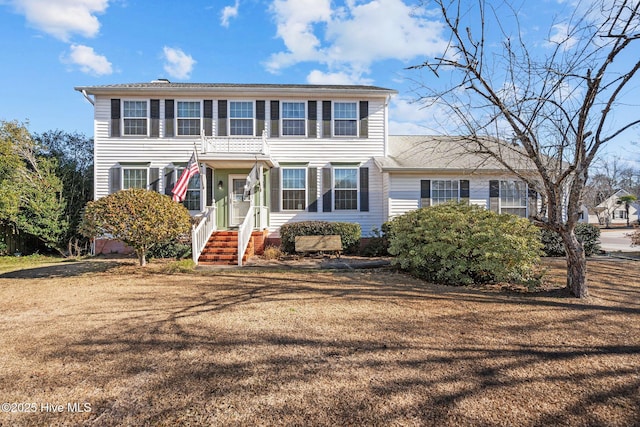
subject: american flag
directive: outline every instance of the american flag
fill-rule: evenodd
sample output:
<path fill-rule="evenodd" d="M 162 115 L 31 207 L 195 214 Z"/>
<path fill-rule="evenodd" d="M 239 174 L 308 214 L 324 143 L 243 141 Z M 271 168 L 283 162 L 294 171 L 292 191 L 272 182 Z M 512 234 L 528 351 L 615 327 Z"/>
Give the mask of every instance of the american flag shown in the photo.
<path fill-rule="evenodd" d="M 186 168 L 184 170 L 180 176 L 172 191 L 173 195 L 173 200 L 177 202 L 182 202 L 185 198 L 188 187 L 188 184 L 191 177 L 199 173 L 199 168 L 195 157 L 195 153 L 193 153 Z"/>

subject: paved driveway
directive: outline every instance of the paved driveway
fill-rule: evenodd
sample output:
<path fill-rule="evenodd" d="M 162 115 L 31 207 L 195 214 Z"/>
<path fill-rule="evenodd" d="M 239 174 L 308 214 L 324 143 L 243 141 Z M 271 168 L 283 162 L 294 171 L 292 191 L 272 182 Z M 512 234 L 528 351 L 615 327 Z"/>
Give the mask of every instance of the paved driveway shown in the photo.
<path fill-rule="evenodd" d="M 631 238 L 627 234 L 633 233 L 634 229 L 602 229 L 600 239 L 601 249 L 607 252 L 621 251 L 622 252 L 640 252 L 640 246 L 631 247 Z"/>

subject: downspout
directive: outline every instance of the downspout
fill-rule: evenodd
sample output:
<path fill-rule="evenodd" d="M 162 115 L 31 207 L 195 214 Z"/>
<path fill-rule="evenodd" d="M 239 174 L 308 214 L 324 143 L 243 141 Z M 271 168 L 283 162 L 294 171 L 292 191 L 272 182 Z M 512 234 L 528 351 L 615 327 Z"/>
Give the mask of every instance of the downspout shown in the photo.
<path fill-rule="evenodd" d="M 391 93 L 386 96 L 384 107 L 384 118 L 385 122 L 384 131 L 384 146 L 383 153 L 384 157 L 388 157 L 388 143 L 389 133 L 388 129 L 389 125 L 388 119 L 389 117 L 388 110 L 390 102 L 391 97 Z"/>
<path fill-rule="evenodd" d="M 86 90 L 83 89 L 81 93 L 88 101 L 89 102 L 94 106 L 95 106 L 95 101 L 91 98 L 89 96 L 86 91 Z"/>

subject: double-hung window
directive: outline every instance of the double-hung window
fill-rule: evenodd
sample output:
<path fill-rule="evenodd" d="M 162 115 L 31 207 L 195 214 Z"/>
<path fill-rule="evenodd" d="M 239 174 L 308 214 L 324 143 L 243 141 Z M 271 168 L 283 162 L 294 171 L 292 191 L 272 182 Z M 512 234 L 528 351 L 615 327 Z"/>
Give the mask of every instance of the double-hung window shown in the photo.
<path fill-rule="evenodd" d="M 306 210 L 306 168 L 282 168 L 282 210 Z"/>
<path fill-rule="evenodd" d="M 135 101 L 125 100 L 123 103 L 123 130 L 124 135 L 141 136 L 147 136 L 148 109 L 147 101 Z"/>
<path fill-rule="evenodd" d="M 334 102 L 334 136 L 357 136 L 358 118 L 357 102 Z"/>
<path fill-rule="evenodd" d="M 459 181 L 455 180 L 431 180 L 431 203 L 434 205 L 445 203 L 451 201 L 459 201 Z"/>
<path fill-rule="evenodd" d="M 138 188 L 147 189 L 148 183 L 148 168 L 122 168 L 122 189 Z"/>
<path fill-rule="evenodd" d="M 251 101 L 229 101 L 229 109 L 230 135 L 237 136 L 250 136 L 254 135 L 254 103 Z"/>
<path fill-rule="evenodd" d="M 501 213 L 507 213 L 516 215 L 522 217 L 526 217 L 527 201 L 527 187 L 525 182 L 519 181 L 500 181 L 500 209 Z"/>
<path fill-rule="evenodd" d="M 192 176 L 189 181 L 185 198 L 182 203 L 188 210 L 201 210 L 201 188 L 200 175 L 199 173 Z M 182 174 L 185 169 L 184 167 L 179 167 L 175 169 L 176 182 Z"/>
<path fill-rule="evenodd" d="M 358 210 L 358 168 L 333 168 L 334 181 L 333 185 L 334 195 L 334 210 Z"/>
<path fill-rule="evenodd" d="M 282 136 L 304 136 L 306 132 L 305 119 L 305 102 L 282 102 Z"/>
<path fill-rule="evenodd" d="M 201 101 L 178 101 L 176 106 L 177 114 L 177 134 L 180 136 L 185 136 L 200 135 L 201 131 Z"/>

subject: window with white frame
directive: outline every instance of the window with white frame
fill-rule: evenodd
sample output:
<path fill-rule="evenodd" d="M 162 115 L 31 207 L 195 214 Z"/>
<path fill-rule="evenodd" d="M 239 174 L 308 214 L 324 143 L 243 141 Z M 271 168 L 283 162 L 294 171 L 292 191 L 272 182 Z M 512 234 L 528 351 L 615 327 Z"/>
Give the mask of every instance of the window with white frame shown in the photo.
<path fill-rule="evenodd" d="M 333 168 L 334 182 L 333 188 L 334 190 L 334 210 L 358 210 L 358 168 Z"/>
<path fill-rule="evenodd" d="M 627 214 L 626 210 L 617 210 L 619 211 L 614 211 L 614 219 L 618 218 L 619 219 L 627 219 Z"/>
<path fill-rule="evenodd" d="M 527 201 L 527 186 L 525 182 L 519 181 L 500 181 L 500 212 L 512 214 L 522 217 L 526 217 Z"/>
<path fill-rule="evenodd" d="M 282 168 L 282 210 L 306 210 L 306 168 Z"/>
<path fill-rule="evenodd" d="M 192 176 L 189 181 L 185 198 L 182 203 L 188 210 L 201 210 L 201 178 L 199 173 Z M 179 178 L 185 169 L 184 167 L 179 167 L 175 169 L 176 183 Z"/>
<path fill-rule="evenodd" d="M 146 189 L 148 184 L 148 168 L 122 168 L 122 189 L 139 188 Z"/>
<path fill-rule="evenodd" d="M 254 103 L 251 101 L 229 101 L 229 123 L 230 135 L 239 136 L 250 136 L 254 135 Z"/>
<path fill-rule="evenodd" d="M 131 135 L 136 136 L 140 135 L 147 136 L 148 106 L 147 101 L 131 101 L 125 100 L 123 103 L 123 131 L 124 135 Z"/>
<path fill-rule="evenodd" d="M 434 205 L 445 203 L 451 201 L 459 201 L 459 181 L 455 180 L 431 180 L 431 203 Z"/>
<path fill-rule="evenodd" d="M 357 136 L 358 116 L 357 102 L 334 102 L 334 136 Z"/>
<path fill-rule="evenodd" d="M 181 136 L 185 136 L 200 135 L 201 131 L 201 105 L 200 101 L 178 101 L 176 108 L 177 134 Z"/>
<path fill-rule="evenodd" d="M 281 105 L 282 115 L 281 113 L 282 121 L 282 136 L 304 136 L 306 133 L 305 116 L 306 118 L 306 110 L 304 102 L 282 102 Z"/>

